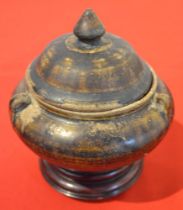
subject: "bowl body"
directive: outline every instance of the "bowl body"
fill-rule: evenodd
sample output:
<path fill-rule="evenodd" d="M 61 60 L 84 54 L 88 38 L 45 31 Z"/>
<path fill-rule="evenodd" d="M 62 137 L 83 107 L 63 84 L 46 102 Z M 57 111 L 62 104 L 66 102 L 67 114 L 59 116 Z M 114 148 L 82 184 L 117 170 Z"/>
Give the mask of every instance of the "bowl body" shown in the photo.
<path fill-rule="evenodd" d="M 72 116 L 68 118 L 52 113 L 40 106 L 31 93 L 27 90 L 27 86 L 25 80 L 20 83 L 13 94 L 10 104 L 11 118 L 14 128 L 25 144 L 33 150 L 36 154 L 54 164 L 63 168 L 82 171 L 102 171 L 115 169 L 131 163 L 139 159 L 143 158 L 144 154 L 148 153 L 158 144 L 169 127 L 173 114 L 173 102 L 171 94 L 164 83 L 158 78 L 157 88 L 153 95 L 145 105 L 129 112 L 124 114 L 100 120 L 72 119 Z"/>

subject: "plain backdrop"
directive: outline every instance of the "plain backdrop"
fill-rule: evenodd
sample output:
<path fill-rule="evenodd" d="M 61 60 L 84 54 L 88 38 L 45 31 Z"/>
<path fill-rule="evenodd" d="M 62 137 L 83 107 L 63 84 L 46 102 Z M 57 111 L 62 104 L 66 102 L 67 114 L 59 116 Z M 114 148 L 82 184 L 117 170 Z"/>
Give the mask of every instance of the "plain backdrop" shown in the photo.
<path fill-rule="evenodd" d="M 183 1 L 181 0 L 11 0 L 0 1 L 0 170 L 0 210 L 87 210 L 146 210 L 157 209 L 175 210 L 183 209 L 183 96 Z M 71 32 L 76 22 L 81 14 L 87 8 L 93 8 L 103 22 L 107 30 L 124 38 L 133 46 L 140 56 L 146 60 L 153 66 L 159 77 L 165 81 L 169 87 L 174 97 L 176 111 L 173 123 L 163 142 L 150 154 L 146 157 L 144 170 L 142 175 L 135 185 L 125 193 L 117 197 L 107 201 L 99 202 L 88 202 L 78 201 L 61 195 L 52 189 L 45 181 L 42 177 L 38 165 L 38 159 L 18 138 L 12 128 L 9 120 L 8 103 L 12 92 L 16 85 L 22 78 L 28 65 L 44 48 L 51 40 L 64 33 Z"/>

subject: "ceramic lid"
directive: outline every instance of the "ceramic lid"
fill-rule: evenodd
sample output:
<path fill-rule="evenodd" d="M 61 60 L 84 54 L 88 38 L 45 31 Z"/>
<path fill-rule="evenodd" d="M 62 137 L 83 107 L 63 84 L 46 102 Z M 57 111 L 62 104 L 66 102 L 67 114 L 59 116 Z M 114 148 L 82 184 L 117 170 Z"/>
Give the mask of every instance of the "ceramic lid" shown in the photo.
<path fill-rule="evenodd" d="M 59 37 L 50 43 L 40 56 L 36 58 L 29 68 L 27 80 L 35 95 L 42 103 L 62 109 L 80 112 L 98 112 L 111 110 L 128 105 L 142 98 L 147 94 L 151 87 L 153 78 L 152 73 L 149 68 L 137 55 L 130 45 L 124 40 L 119 37 L 109 33 L 106 33 L 103 25 L 93 11 L 89 9 L 84 12 L 74 29 L 74 33 L 64 35 Z"/>

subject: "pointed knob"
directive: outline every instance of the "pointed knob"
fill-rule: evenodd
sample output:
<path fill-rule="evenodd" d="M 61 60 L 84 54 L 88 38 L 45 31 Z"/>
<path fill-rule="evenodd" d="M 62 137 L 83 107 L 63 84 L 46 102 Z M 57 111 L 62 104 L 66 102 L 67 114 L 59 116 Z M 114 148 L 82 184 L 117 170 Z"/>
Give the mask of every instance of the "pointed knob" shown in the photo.
<path fill-rule="evenodd" d="M 74 29 L 74 33 L 80 40 L 84 40 L 88 41 L 97 39 L 101 37 L 105 32 L 104 26 L 103 25 L 99 19 L 96 15 L 91 9 L 87 9 L 83 14 L 77 23 Z"/>

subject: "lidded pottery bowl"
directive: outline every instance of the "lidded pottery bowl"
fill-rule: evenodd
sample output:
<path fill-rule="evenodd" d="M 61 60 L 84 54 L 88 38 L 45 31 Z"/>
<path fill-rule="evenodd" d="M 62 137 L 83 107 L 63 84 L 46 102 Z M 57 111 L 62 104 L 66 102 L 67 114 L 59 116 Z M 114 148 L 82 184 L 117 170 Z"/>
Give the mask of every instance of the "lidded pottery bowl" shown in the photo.
<path fill-rule="evenodd" d="M 158 78 L 151 66 L 141 59 L 127 42 L 117 36 L 105 32 L 103 25 L 92 10 L 86 10 L 76 25 L 73 33 L 61 36 L 50 43 L 47 47 L 32 63 L 28 68 L 25 77 L 17 87 L 10 102 L 11 121 L 16 131 L 26 145 L 41 158 L 40 164 L 41 170 L 45 178 L 54 188 L 68 196 L 81 199 L 96 200 L 102 199 L 117 195 L 131 186 L 140 174 L 144 155 L 156 147 L 169 127 L 173 114 L 173 103 L 171 95 L 165 84 Z"/>

